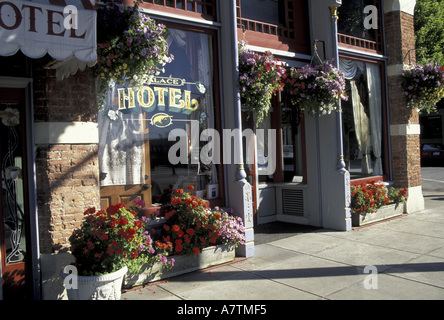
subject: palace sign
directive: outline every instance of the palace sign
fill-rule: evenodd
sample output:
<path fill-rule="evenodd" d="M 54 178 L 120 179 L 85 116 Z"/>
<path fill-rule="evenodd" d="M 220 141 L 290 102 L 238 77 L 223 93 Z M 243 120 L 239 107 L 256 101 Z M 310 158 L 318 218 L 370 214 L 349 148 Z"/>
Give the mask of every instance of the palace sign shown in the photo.
<path fill-rule="evenodd" d="M 199 101 L 191 96 L 202 96 L 206 91 L 205 87 L 201 82 L 189 83 L 183 79 L 162 77 L 153 77 L 148 85 L 143 86 L 140 88 L 117 88 L 119 111 L 130 110 L 145 111 L 143 112 L 151 113 L 156 110 L 161 111 L 166 111 L 176 113 L 182 113 L 188 115 L 199 109 Z M 190 85 L 188 90 L 178 88 L 186 85 Z M 190 91 L 192 87 L 195 91 Z"/>

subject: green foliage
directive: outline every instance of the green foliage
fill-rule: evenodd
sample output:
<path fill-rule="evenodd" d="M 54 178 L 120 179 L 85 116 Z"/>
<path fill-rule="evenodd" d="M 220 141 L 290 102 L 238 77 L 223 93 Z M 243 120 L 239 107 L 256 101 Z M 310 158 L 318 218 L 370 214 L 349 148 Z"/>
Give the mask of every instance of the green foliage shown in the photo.
<path fill-rule="evenodd" d="M 415 29 L 416 55 L 417 63 L 424 65 L 431 61 L 437 61 L 438 65 L 443 66 L 444 64 L 444 0 L 417 0 L 415 11 Z"/>

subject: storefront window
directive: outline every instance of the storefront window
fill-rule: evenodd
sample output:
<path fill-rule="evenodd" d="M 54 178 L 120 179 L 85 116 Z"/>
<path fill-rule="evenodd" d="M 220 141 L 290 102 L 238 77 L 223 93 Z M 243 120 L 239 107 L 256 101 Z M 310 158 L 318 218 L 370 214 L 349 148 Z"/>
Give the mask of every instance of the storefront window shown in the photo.
<path fill-rule="evenodd" d="M 384 142 L 383 123 L 383 114 L 382 110 L 383 102 L 383 98 L 381 86 L 381 74 L 379 64 L 347 59 L 340 59 L 340 69 L 345 75 L 346 79 L 346 89 L 349 96 L 348 101 L 342 102 L 343 114 L 344 148 L 344 155 L 347 168 L 350 172 L 352 178 L 359 178 L 383 175 Z"/>
<path fill-rule="evenodd" d="M 343 2 L 339 9 L 338 31 L 339 33 L 355 37 L 369 40 L 376 41 L 376 34 L 375 29 L 369 28 L 365 28 L 364 22 L 369 13 L 365 14 L 364 10 L 367 6 L 376 4 L 374 0 L 349 0 Z"/>
<path fill-rule="evenodd" d="M 338 22 L 338 39 L 339 45 L 345 48 L 349 48 L 364 51 L 382 54 L 384 50 L 383 41 L 382 14 L 381 0 L 347 0 L 342 3 L 338 10 L 339 19 Z"/>
<path fill-rule="evenodd" d="M 185 188 L 189 185 L 194 185 L 197 195 L 211 199 L 218 197 L 218 174 L 217 165 L 202 158 L 201 149 L 208 144 L 207 129 L 215 129 L 215 111 L 213 87 L 213 36 L 208 34 L 169 28 L 166 37 L 169 47 L 169 52 L 175 56 L 173 62 L 165 66 L 165 72 L 152 78 L 143 88 L 126 89 L 117 87 L 111 87 L 106 107 L 99 113 L 100 138 L 99 151 L 102 187 L 124 185 L 143 185 L 150 190 L 152 204 L 160 204 L 168 198 L 169 188 Z"/>
<path fill-rule="evenodd" d="M 281 121 L 282 143 L 283 173 L 283 178 L 285 182 L 302 182 L 303 170 L 302 156 L 303 152 L 302 141 L 302 122 L 303 120 L 300 111 L 295 107 L 290 105 L 288 100 L 286 98 L 281 104 Z"/>
<path fill-rule="evenodd" d="M 242 18 L 259 21 L 280 26 L 286 26 L 285 11 L 285 0 L 266 0 L 262 1 L 254 0 L 242 0 L 241 3 Z"/>
<path fill-rule="evenodd" d="M 311 54 L 311 46 L 309 22 L 309 0 L 236 0 L 237 17 L 238 33 L 240 37 L 247 41 L 249 45 L 270 48 L 287 51 L 297 52 L 303 54 Z"/>
<path fill-rule="evenodd" d="M 293 106 L 286 95 L 282 93 L 279 99 L 274 100 L 279 104 L 272 108 L 267 116 L 262 123 L 258 124 L 257 129 L 263 129 L 265 133 L 271 130 L 275 130 L 276 134 L 276 141 L 270 141 L 267 134 L 264 135 L 264 139 L 257 139 L 257 172 L 259 176 L 259 182 L 303 182 L 304 168 L 303 159 L 305 150 L 303 144 L 303 117 L 301 112 L 297 107 Z M 270 173 L 270 168 L 275 168 L 274 173 Z M 277 154 L 272 155 L 273 151 Z M 272 161 L 276 163 L 269 163 Z"/>

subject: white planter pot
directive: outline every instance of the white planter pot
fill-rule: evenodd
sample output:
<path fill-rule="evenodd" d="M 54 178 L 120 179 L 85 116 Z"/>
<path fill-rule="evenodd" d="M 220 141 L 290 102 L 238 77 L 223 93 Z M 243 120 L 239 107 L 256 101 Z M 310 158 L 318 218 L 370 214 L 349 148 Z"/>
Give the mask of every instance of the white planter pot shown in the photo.
<path fill-rule="evenodd" d="M 385 220 L 399 216 L 404 213 L 404 203 L 399 204 L 394 204 L 383 206 L 377 210 L 373 213 L 364 214 L 356 215 L 352 215 L 352 225 L 356 227 L 361 226 L 367 225 L 373 223 Z"/>
<path fill-rule="evenodd" d="M 120 300 L 123 279 L 128 270 L 126 266 L 121 269 L 113 273 L 100 276 L 77 276 L 77 284 L 77 288 L 71 288 L 67 289 L 68 299 L 71 300 Z M 62 278 L 66 278 L 68 274 L 62 272 Z M 70 282 L 76 281 L 74 277 Z"/>

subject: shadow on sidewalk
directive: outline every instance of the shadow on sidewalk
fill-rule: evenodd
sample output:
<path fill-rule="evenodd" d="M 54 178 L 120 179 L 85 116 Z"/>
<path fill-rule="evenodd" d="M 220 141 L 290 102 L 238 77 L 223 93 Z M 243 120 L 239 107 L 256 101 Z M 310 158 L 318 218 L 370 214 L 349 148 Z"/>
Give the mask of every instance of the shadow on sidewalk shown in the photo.
<path fill-rule="evenodd" d="M 253 270 L 242 272 L 242 270 L 230 271 L 219 271 L 215 268 L 209 272 L 206 270 L 197 271 L 193 274 L 205 274 L 210 277 L 198 277 L 190 276 L 170 279 L 170 283 L 178 279 L 182 282 L 198 282 L 213 281 L 216 279 L 223 279 L 233 281 L 251 280 L 256 278 L 269 279 L 276 279 L 319 278 L 358 275 L 367 275 L 372 274 L 376 275 L 374 269 L 379 274 L 396 274 L 419 273 L 441 272 L 444 271 L 444 262 L 432 262 L 430 263 L 417 263 L 395 264 L 384 264 L 372 266 L 371 271 L 364 272 L 368 266 L 342 266 L 334 267 L 312 268 L 277 269 L 261 270 Z"/>
<path fill-rule="evenodd" d="M 270 222 L 272 223 L 262 224 L 254 227 L 254 239 L 255 245 L 258 245 L 266 243 L 301 234 L 313 232 L 323 228 L 304 225 L 281 222 Z"/>

